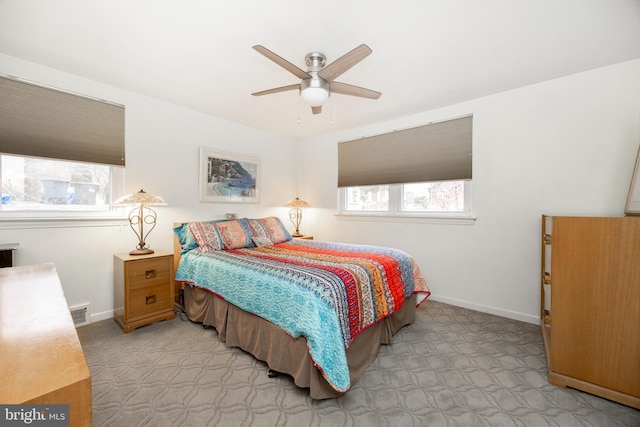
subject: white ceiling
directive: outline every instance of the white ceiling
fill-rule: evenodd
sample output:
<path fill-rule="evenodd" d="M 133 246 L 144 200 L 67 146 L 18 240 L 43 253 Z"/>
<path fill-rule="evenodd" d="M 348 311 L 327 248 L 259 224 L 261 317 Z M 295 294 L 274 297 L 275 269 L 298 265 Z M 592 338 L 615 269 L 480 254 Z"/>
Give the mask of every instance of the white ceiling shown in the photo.
<path fill-rule="evenodd" d="M 318 0 L 0 0 L 0 52 L 33 62 L 299 140 L 328 132 L 403 116 L 619 62 L 640 58 L 640 0 Z M 259 43 L 305 70 L 304 56 L 313 50 L 326 54 L 328 64 L 363 42 L 374 52 L 336 80 L 382 92 L 381 99 L 372 100 L 335 94 L 320 115 L 312 116 L 309 107 L 299 102 L 296 90 L 255 98 L 249 93 L 300 82 L 297 78 L 251 48 Z"/>

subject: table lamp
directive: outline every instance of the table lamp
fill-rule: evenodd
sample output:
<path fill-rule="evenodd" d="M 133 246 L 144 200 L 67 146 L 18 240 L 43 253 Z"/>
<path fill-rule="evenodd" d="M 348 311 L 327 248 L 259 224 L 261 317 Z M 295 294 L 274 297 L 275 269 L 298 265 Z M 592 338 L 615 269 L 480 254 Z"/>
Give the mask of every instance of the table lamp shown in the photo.
<path fill-rule="evenodd" d="M 309 203 L 296 197 L 295 199 L 288 202 L 285 206 L 288 207 L 292 207 L 289 213 L 290 220 L 291 220 L 295 228 L 295 231 L 292 237 L 299 237 L 303 236 L 299 231 L 299 227 L 302 220 L 302 207 L 312 207 Z"/>
<path fill-rule="evenodd" d="M 120 198 L 113 203 L 114 206 L 137 206 L 129 214 L 129 220 L 130 226 L 140 241 L 135 249 L 128 253 L 131 255 L 144 255 L 154 253 L 154 250 L 149 248 L 145 241 L 147 237 L 156 224 L 156 215 L 155 211 L 147 206 L 160 206 L 168 204 L 160 197 L 150 194 L 141 189 L 140 191 Z M 145 224 L 151 227 L 145 232 Z"/>

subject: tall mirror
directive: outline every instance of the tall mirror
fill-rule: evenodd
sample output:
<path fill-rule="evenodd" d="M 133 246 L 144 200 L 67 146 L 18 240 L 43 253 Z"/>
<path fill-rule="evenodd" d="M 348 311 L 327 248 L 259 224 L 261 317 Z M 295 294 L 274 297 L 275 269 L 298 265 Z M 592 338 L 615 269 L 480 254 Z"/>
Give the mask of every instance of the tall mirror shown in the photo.
<path fill-rule="evenodd" d="M 635 165 L 630 187 L 626 205 L 625 210 L 625 215 L 640 215 L 640 149 L 639 149 Z"/>

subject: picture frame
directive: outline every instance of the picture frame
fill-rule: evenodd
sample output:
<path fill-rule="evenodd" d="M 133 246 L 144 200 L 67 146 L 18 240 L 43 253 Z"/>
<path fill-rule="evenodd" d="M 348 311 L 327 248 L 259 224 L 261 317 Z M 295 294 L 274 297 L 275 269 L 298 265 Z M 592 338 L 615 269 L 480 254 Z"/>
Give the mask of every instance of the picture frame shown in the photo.
<path fill-rule="evenodd" d="M 631 182 L 628 196 L 627 201 L 625 208 L 625 215 L 640 215 L 640 148 L 639 148 L 635 164 Z"/>
<path fill-rule="evenodd" d="M 205 148 L 200 148 L 199 173 L 199 202 L 222 203 L 259 203 L 261 163 L 258 158 L 212 150 Z"/>

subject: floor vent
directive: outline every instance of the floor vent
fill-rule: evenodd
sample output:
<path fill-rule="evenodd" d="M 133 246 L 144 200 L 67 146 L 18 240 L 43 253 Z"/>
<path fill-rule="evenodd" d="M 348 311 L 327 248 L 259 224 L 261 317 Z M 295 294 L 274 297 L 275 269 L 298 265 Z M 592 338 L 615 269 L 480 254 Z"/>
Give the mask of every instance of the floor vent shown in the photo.
<path fill-rule="evenodd" d="M 70 308 L 71 315 L 74 323 L 74 326 L 77 327 L 90 324 L 89 311 L 89 304 L 81 305 Z"/>

